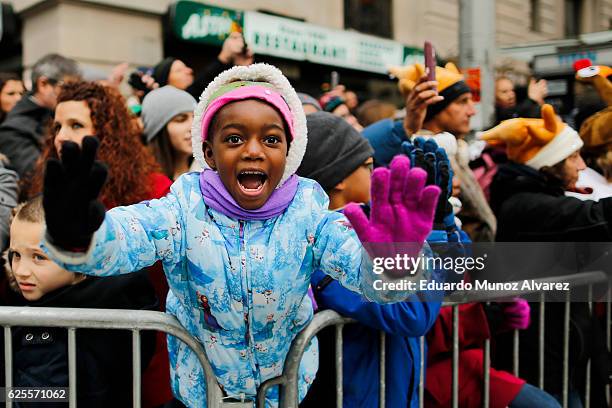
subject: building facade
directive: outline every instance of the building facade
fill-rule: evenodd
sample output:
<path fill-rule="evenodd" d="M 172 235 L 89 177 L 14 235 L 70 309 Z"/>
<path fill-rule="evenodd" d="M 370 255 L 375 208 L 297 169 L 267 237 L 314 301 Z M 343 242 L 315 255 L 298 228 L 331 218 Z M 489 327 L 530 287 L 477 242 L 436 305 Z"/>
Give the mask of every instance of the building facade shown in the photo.
<path fill-rule="evenodd" d="M 162 52 L 161 41 L 161 18 L 175 1 L 171 0 L 8 0 L 23 21 L 24 59 L 25 66 L 48 50 L 63 51 L 87 60 L 108 62 L 128 59 L 138 63 L 150 63 L 158 58 Z M 381 35 L 410 46 L 421 46 L 426 39 L 436 44 L 439 54 L 445 58 L 452 58 L 458 55 L 459 12 L 460 0 L 313 0 L 306 2 L 295 0 L 278 1 L 274 0 L 212 0 L 203 2 L 211 5 L 240 10 L 258 10 L 275 13 L 324 27 L 336 29 L 353 29 L 375 35 Z M 496 40 L 500 47 L 512 45 L 563 39 L 581 34 L 608 30 L 612 29 L 612 0 L 496 0 Z M 102 48 L 97 52 L 92 51 L 92 42 Z"/>
<path fill-rule="evenodd" d="M 210 6 L 247 13 L 247 19 L 267 26 L 268 22 L 282 32 L 326 38 L 329 44 L 336 41 L 349 47 L 365 47 L 360 56 L 349 56 L 344 60 L 307 56 L 303 58 L 264 48 L 263 43 L 258 43 L 262 60 L 278 64 L 292 80 L 321 81 L 333 70 L 340 71 L 341 81 L 358 84 L 365 78 L 374 77 L 367 90 L 379 95 L 390 91 L 381 66 L 367 67 L 368 63 L 392 64 L 413 61 L 425 39 L 433 42 L 440 58 L 456 60 L 459 52 L 459 22 L 460 0 L 284 0 L 196 0 Z M 197 68 L 214 58 L 219 49 L 220 42 L 181 37 L 177 32 L 173 13 L 177 0 L 3 0 L 11 5 L 20 24 L 21 56 L 9 55 L 0 59 L 0 69 L 28 69 L 40 57 L 50 52 L 57 52 L 75 59 L 85 66 L 106 70 L 124 61 L 134 66 L 151 66 L 169 54 L 185 59 Z M 497 0 L 495 7 L 496 68 L 516 77 L 520 82 L 540 55 L 558 54 L 567 48 L 585 49 L 584 34 L 612 30 L 612 0 Z M 588 37 L 592 43 L 586 46 L 600 50 L 612 46 L 612 39 L 605 35 Z M 567 60 L 589 55 L 574 52 Z M 600 51 L 602 62 L 607 62 L 608 54 Z M 276 36 L 273 41 L 288 41 Z"/>

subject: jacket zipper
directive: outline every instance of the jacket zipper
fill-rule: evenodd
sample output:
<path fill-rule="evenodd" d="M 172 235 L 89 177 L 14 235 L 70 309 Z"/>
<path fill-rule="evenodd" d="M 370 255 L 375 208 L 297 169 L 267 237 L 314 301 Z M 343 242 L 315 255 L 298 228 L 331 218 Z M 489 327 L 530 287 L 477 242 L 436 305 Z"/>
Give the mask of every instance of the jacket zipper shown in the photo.
<path fill-rule="evenodd" d="M 246 331 L 245 340 L 247 344 L 251 367 L 256 384 L 260 384 L 259 371 L 259 366 L 255 358 L 255 353 L 253 349 L 254 341 L 251 330 L 252 324 L 252 315 L 251 311 L 252 307 L 252 292 L 250 274 L 247 265 L 247 255 L 245 233 L 245 221 L 239 221 L 240 254 L 241 260 L 241 267 L 244 274 L 244 280 L 246 284 L 245 291 L 246 291 L 245 295 L 246 305 L 245 309 L 246 313 L 245 317 Z"/>

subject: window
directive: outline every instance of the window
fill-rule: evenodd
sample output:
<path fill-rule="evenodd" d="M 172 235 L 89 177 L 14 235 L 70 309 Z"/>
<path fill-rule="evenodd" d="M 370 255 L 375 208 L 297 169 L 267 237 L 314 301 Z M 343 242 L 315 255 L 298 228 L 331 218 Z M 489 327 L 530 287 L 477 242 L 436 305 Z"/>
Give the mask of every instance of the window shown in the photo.
<path fill-rule="evenodd" d="M 536 32 L 541 32 L 541 0 L 530 0 L 530 27 L 531 31 Z"/>
<path fill-rule="evenodd" d="M 581 18 L 582 0 L 565 0 L 565 33 L 566 37 L 577 37 L 580 33 L 580 24 Z"/>
<path fill-rule="evenodd" d="M 344 16 L 345 28 L 351 28 L 361 32 L 388 38 L 392 37 L 393 29 L 392 31 L 391 11 L 392 9 L 391 0 L 344 0 Z"/>

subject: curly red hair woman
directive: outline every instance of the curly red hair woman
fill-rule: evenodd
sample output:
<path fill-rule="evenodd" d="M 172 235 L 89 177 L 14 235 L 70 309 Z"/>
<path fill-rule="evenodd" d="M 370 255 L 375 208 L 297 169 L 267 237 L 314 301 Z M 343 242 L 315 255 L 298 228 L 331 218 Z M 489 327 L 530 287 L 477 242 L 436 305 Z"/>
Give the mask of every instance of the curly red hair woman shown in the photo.
<path fill-rule="evenodd" d="M 131 116 L 124 99 L 115 89 L 91 82 L 72 82 L 64 84 L 59 95 L 51 131 L 46 139 L 43 153 L 37 163 L 31 184 L 27 192 L 30 197 L 42 192 L 45 165 L 48 159 L 60 157 L 63 142 L 71 141 L 80 145 L 85 136 L 94 135 L 99 139 L 98 159 L 108 166 L 108 179 L 100 194 L 106 209 L 161 197 L 168 192 L 171 182 L 161 171 L 154 158 L 147 148 L 141 142 L 140 128 Z M 165 338 L 160 334 L 155 356 L 148 368 L 143 374 L 143 406 L 159 406 L 173 398 L 169 384 L 169 370 Z M 148 269 L 150 280 L 154 287 L 163 311 L 168 287 L 161 265 L 157 264 Z"/>
<path fill-rule="evenodd" d="M 62 142 L 69 140 L 80 144 L 84 136 L 95 135 L 100 141 L 98 159 L 107 165 L 109 170 L 109 177 L 102 191 L 102 200 L 107 208 L 135 203 L 163 195 L 169 189 L 170 181 L 162 175 L 154 158 L 141 142 L 140 130 L 128 111 L 124 98 L 114 89 L 91 82 L 72 82 L 64 85 L 58 97 L 58 103 L 51 131 L 46 140 L 43 152 L 37 164 L 29 195 L 35 195 L 42 191 L 44 168 L 47 158 L 58 158 Z"/>

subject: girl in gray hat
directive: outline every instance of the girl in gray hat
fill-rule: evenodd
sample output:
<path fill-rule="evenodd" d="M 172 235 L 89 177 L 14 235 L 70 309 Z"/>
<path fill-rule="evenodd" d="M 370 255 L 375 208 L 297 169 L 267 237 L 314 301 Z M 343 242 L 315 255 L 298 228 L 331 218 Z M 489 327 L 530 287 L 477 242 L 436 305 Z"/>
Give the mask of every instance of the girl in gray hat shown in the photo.
<path fill-rule="evenodd" d="M 144 98 L 142 106 L 142 118 L 144 126 L 143 139 L 151 150 L 166 176 L 173 180 L 177 179 L 182 174 L 194 169 L 190 168 L 193 161 L 193 154 L 191 138 L 191 128 L 193 120 L 193 112 L 196 102 L 190 94 L 169 85 L 152 91 Z"/>

